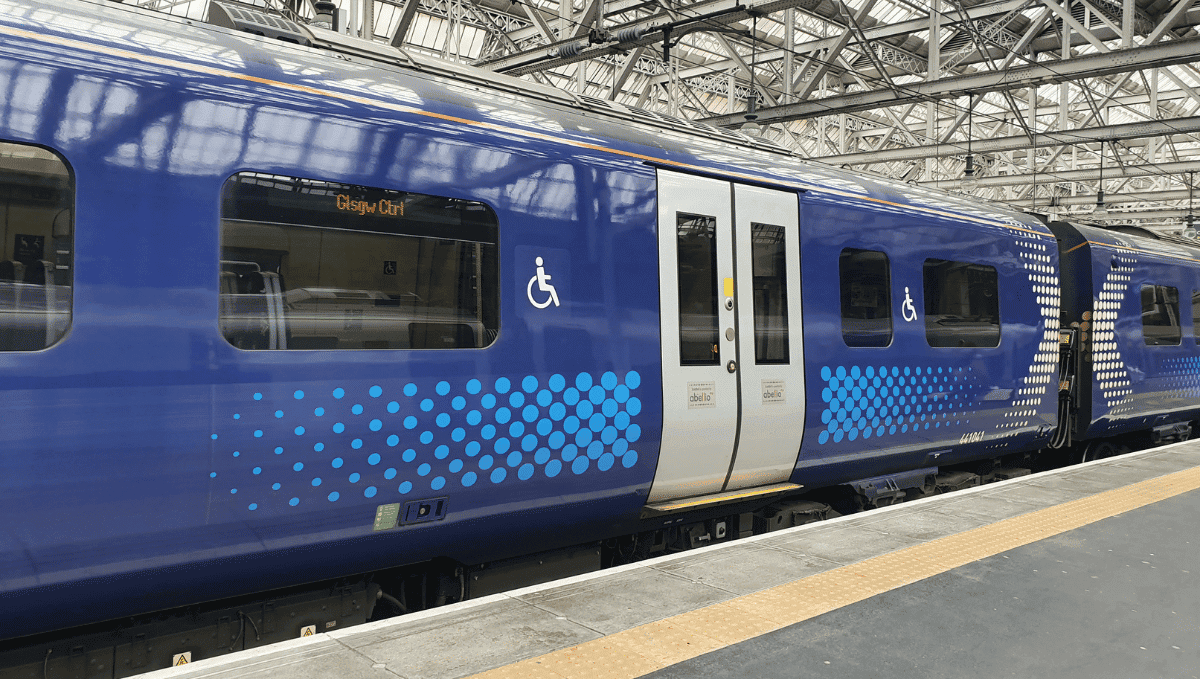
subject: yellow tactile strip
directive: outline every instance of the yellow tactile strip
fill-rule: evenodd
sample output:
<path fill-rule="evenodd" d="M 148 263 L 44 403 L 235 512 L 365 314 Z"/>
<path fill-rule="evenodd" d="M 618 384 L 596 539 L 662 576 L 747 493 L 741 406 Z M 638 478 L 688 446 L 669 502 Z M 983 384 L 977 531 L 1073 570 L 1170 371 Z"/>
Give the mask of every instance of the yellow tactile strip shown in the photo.
<path fill-rule="evenodd" d="M 471 679 L 632 679 L 698 656 L 782 628 L 953 569 L 966 564 L 1200 488 L 1200 466 L 1032 512 L 900 550 L 611 635 L 474 675 Z"/>

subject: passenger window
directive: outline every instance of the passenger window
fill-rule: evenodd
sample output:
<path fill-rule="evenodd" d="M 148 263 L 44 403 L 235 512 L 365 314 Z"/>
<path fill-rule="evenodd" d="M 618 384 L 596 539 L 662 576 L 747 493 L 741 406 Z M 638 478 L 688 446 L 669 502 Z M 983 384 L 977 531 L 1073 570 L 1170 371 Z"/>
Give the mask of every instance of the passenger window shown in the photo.
<path fill-rule="evenodd" d="M 0 260 L 0 351 L 35 351 L 51 346 L 64 337 L 70 326 L 72 303 L 74 181 L 70 169 L 58 155 L 44 148 L 23 144 L 0 142 L 0 211 L 3 215 Z"/>
<path fill-rule="evenodd" d="M 677 239 L 680 345 L 680 365 L 715 365 L 719 363 L 718 335 L 718 305 L 715 230 L 716 222 L 715 217 L 677 213 Z"/>
<path fill-rule="evenodd" d="M 1000 321 L 998 298 L 998 277 L 995 267 L 938 259 L 926 259 L 923 266 L 925 322 L 928 345 L 935 347 L 998 347 L 1000 336 Z"/>
<path fill-rule="evenodd" d="M 753 263 L 753 294 L 755 337 L 755 355 L 757 364 L 787 364 L 789 360 L 785 227 L 756 223 L 751 224 L 751 252 Z"/>
<path fill-rule="evenodd" d="M 498 230 L 496 215 L 480 202 L 259 173 L 237 173 L 225 183 L 222 200 L 221 227 L 220 330 L 235 348 L 259 350 L 310 349 L 431 349 L 488 347 L 497 336 L 499 321 L 497 242 Z"/>
<path fill-rule="evenodd" d="M 1144 340 L 1147 345 L 1180 345 L 1182 332 L 1180 328 L 1178 291 L 1176 287 L 1152 285 L 1141 286 L 1142 322 Z"/>
<path fill-rule="evenodd" d="M 893 333 L 891 312 L 889 260 L 885 253 L 876 251 L 847 248 L 842 251 L 839 260 L 842 327 L 843 339 L 848 347 L 885 347 L 891 344 Z"/>

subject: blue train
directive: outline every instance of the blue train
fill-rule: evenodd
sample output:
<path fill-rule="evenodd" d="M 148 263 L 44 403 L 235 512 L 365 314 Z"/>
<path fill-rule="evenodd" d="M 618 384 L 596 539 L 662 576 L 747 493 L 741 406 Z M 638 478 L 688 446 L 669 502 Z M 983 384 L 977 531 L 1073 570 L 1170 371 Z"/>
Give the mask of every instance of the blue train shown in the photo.
<path fill-rule="evenodd" d="M 996 206 L 807 163 L 761 139 L 442 64 L 331 32 L 213 3 L 214 23 L 200 24 L 107 2 L 13 0 L 0 9 L 0 189 L 4 233 L 0 235 L 0 609 L 0 676 L 41 676 L 44 669 L 112 677 L 362 621 L 384 609 L 402 611 L 476 596 L 539 577 L 737 537 L 800 521 L 823 497 L 872 504 L 935 490 L 973 472 L 1033 466 L 1052 449 L 1096 457 L 1143 441 L 1185 439 L 1200 411 L 1199 249 L 1180 243 L 1043 220 Z"/>

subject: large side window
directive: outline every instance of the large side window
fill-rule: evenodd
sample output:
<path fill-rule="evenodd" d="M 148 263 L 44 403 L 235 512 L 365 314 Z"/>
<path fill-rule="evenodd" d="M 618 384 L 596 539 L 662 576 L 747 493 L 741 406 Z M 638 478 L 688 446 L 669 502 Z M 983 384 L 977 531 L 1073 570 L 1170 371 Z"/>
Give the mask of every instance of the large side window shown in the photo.
<path fill-rule="evenodd" d="M 428 349 L 486 347 L 497 337 L 499 323 L 497 242 L 498 228 L 495 213 L 479 202 L 262 173 L 240 173 L 227 180 L 222 195 L 220 328 L 227 341 L 241 349 Z"/>
<path fill-rule="evenodd" d="M 35 351 L 51 346 L 65 336 L 71 322 L 74 182 L 68 166 L 57 154 L 39 147 L 0 141 L 0 209 L 3 231 L 0 247 L 0 351 Z"/>
<path fill-rule="evenodd" d="M 1000 320 L 998 296 L 998 278 L 996 268 L 989 266 L 938 259 L 926 259 L 923 268 L 925 322 L 928 345 L 935 347 L 997 347 L 1000 339 Z"/>
<path fill-rule="evenodd" d="M 789 360 L 786 263 L 786 243 L 784 227 L 752 222 L 751 244 L 753 267 L 753 293 L 756 364 L 787 364 Z"/>
<path fill-rule="evenodd" d="M 847 248 L 842 251 L 839 260 L 842 328 L 843 339 L 848 347 L 885 347 L 891 344 L 893 332 L 891 312 L 889 259 L 885 253 L 876 251 Z"/>
<path fill-rule="evenodd" d="M 677 242 L 681 365 L 714 365 L 719 364 L 718 309 L 716 254 L 716 219 L 711 216 L 677 213 Z"/>
<path fill-rule="evenodd" d="M 1180 345 L 1182 332 L 1180 326 L 1178 289 L 1170 286 L 1146 285 L 1141 287 L 1142 322 L 1145 344 L 1150 345 Z"/>

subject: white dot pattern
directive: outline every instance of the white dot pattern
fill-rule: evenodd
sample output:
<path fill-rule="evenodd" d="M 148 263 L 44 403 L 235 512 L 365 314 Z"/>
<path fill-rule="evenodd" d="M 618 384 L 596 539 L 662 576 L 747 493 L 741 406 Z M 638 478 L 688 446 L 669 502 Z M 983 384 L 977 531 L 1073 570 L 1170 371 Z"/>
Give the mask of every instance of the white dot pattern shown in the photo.
<path fill-rule="evenodd" d="M 1128 372 L 1118 347 L 1115 331 L 1115 323 L 1130 285 L 1131 275 L 1137 259 L 1124 255 L 1115 255 L 1101 290 L 1093 301 L 1091 351 L 1093 378 L 1101 392 L 1104 403 L 1113 415 L 1131 411 L 1131 384 Z"/>
<path fill-rule="evenodd" d="M 1031 234 L 1021 234 L 1017 241 L 1019 257 L 1039 309 L 1039 320 L 1043 334 L 1036 353 L 1019 383 L 1011 407 L 996 426 L 1003 438 L 1016 435 L 1030 424 L 1037 415 L 1048 391 L 1056 395 L 1057 390 L 1050 390 L 1048 386 L 1056 383 L 1059 357 L 1060 294 L 1061 290 L 1056 258 L 1056 246 L 1054 242 Z"/>

